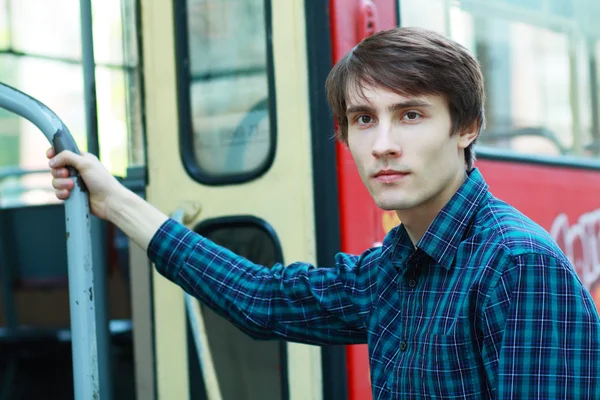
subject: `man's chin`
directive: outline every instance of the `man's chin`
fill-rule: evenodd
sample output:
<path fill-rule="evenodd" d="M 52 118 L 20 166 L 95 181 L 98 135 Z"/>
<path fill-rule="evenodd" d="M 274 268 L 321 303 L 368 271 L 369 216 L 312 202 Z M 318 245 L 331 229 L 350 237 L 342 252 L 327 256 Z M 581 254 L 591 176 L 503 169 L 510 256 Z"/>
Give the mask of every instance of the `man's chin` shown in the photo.
<path fill-rule="evenodd" d="M 380 209 L 387 211 L 391 211 L 406 210 L 415 206 L 408 201 L 397 199 L 392 199 L 386 198 L 388 199 L 376 199 L 375 202 Z"/>

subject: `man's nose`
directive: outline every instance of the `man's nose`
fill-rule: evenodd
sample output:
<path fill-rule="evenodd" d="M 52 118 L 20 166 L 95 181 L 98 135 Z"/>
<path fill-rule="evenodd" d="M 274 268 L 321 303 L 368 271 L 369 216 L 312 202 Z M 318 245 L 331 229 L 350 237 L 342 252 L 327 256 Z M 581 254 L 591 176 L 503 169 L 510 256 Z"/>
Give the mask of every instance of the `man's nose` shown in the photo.
<path fill-rule="evenodd" d="M 398 142 L 398 138 L 394 134 L 391 124 L 379 124 L 375 139 L 373 143 L 372 151 L 372 155 L 376 158 L 387 157 L 396 157 L 400 156 L 401 152 L 401 148 Z"/>

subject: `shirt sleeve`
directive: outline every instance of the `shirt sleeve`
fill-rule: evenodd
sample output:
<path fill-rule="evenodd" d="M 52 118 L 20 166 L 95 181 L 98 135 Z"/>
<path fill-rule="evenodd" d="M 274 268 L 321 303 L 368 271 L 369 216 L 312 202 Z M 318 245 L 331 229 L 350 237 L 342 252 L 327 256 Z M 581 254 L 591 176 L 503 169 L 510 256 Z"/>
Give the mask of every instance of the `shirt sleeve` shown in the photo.
<path fill-rule="evenodd" d="M 539 399 L 563 398 L 567 399 L 600 399 L 600 323 L 595 305 L 591 297 L 568 262 L 548 256 L 530 254 L 517 257 L 503 273 L 491 293 L 483 318 L 483 342 L 482 355 L 489 383 L 496 391 L 496 399 L 516 398 Z"/>
<path fill-rule="evenodd" d="M 151 240 L 148 249 L 148 257 L 154 262 L 159 273 L 178 285 L 255 339 L 270 339 L 281 338 L 286 340 L 312 344 L 346 344 L 367 343 L 367 319 L 376 291 L 376 273 L 381 251 L 378 247 L 367 251 L 360 256 L 337 254 L 334 268 L 318 268 L 306 263 L 295 263 L 285 266 L 278 264 L 271 267 L 257 265 L 177 223 L 169 219 L 160 228 Z"/>

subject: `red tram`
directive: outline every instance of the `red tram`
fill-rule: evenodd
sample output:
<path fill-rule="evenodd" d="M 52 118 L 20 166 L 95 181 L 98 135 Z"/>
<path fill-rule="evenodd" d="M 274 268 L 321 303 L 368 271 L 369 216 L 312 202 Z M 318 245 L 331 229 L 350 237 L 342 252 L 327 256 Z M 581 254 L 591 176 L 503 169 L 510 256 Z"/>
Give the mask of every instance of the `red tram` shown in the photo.
<path fill-rule="evenodd" d="M 74 1 L 0 0 L 0 80 L 31 94 L 62 116 L 82 149 L 100 153 L 100 158 L 124 183 L 168 214 L 179 211 L 186 226 L 261 263 L 307 261 L 323 266 L 331 265 L 335 252 L 359 253 L 380 243 L 388 231 L 400 222 L 394 213 L 377 209 L 363 185 L 348 150 L 332 139 L 334 127 L 324 94 L 325 80 L 334 63 L 362 39 L 380 30 L 399 26 L 419 26 L 439 31 L 469 48 L 480 61 L 485 78 L 487 127 L 478 140 L 476 168 L 480 168 L 494 195 L 510 203 L 550 232 L 571 260 L 586 287 L 600 306 L 600 78 L 600 3 L 594 0 L 257 0 L 95 0 L 93 27 L 79 21 Z M 96 239 L 100 265 L 108 270 L 109 319 L 127 322 L 117 341 L 122 356 L 112 382 L 128 390 L 112 391 L 114 399 L 178 399 L 210 397 L 190 329 L 182 292 L 150 269 L 145 255 L 112 227 L 102 227 L 110 232 Z M 366 345 L 313 348 L 294 344 L 252 342 L 218 315 L 203 309 L 208 338 L 223 399 L 342 399 L 361 400 L 371 398 Z M 33 170 L 47 168 L 43 153 L 47 144 L 26 125 L 0 112 L 0 166 L 21 168 L 15 177 L 5 179 L 13 169 L 0 171 L 0 248 L 11 241 L 9 221 L 20 221 L 28 233 L 43 222 L 61 221 L 60 208 L 48 189 L 50 178 Z M 21 321 L 39 328 L 67 324 L 64 256 L 56 241 L 34 253 L 22 242 L 12 254 L 25 257 L 0 257 L 0 270 L 23 275 L 19 285 L 4 281 L 2 322 L 7 326 L 7 316 L 20 313 Z M 78 29 L 94 33 L 95 65 L 83 66 Z M 28 372 L 18 372 L 0 357 L 0 375 L 34 391 Z M 0 345 L 21 346 L 28 355 L 40 353 L 29 336 L 12 337 L 0 329 Z M 83 117 L 92 105 L 98 109 L 95 134 Z M 43 17 L 54 13 L 71 22 L 48 28 Z M 37 369 L 56 371 L 56 360 L 36 363 Z M 93 80 L 97 92 L 84 90 L 82 74 Z M 7 295 L 14 287 L 20 304 Z"/>

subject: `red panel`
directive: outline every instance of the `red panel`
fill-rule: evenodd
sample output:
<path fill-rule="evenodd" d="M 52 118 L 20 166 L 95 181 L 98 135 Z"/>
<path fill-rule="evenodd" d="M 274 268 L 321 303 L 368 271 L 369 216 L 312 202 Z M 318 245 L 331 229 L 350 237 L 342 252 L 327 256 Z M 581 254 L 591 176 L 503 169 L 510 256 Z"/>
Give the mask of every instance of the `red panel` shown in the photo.
<path fill-rule="evenodd" d="M 338 158 L 338 181 L 340 197 L 341 245 L 344 252 L 359 254 L 382 239 L 381 217 L 383 213 L 375 205 L 360 178 L 351 155 L 343 145 L 338 144 L 337 154 Z M 333 61 L 336 62 L 371 32 L 397 27 L 396 0 L 330 0 L 330 15 Z M 368 354 L 366 345 L 347 347 L 348 391 L 350 400 L 362 400 L 371 399 L 371 393 L 368 362 Z"/>
<path fill-rule="evenodd" d="M 478 160 L 477 164 L 495 196 L 511 204 L 553 234 L 555 239 L 574 265 L 583 282 L 590 291 L 599 309 L 600 297 L 600 171 L 595 171 L 537 165 L 531 165 L 485 160 Z"/>
<path fill-rule="evenodd" d="M 396 1 L 392 0 L 330 0 L 330 23 L 331 29 L 333 61 L 335 62 L 349 51 L 365 37 L 358 37 L 359 29 L 358 22 L 361 18 L 360 10 L 368 3 L 372 3 L 375 7 L 377 18 L 376 26 L 377 30 L 391 29 L 397 26 L 396 13 Z"/>

